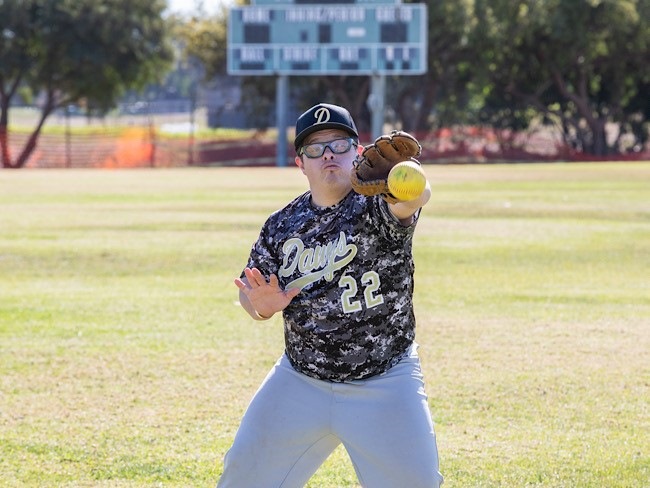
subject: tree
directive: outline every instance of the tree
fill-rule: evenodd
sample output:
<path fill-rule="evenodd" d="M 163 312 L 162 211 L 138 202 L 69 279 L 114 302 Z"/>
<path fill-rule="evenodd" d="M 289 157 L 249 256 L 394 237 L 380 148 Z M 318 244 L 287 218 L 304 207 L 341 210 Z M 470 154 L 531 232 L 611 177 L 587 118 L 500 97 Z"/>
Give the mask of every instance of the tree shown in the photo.
<path fill-rule="evenodd" d="M 641 117 L 643 100 L 647 101 L 650 97 L 647 91 L 650 78 L 646 67 L 649 61 L 648 0 L 575 0 L 570 2 L 558 0 L 475 0 L 476 17 L 482 19 L 474 33 L 474 42 L 485 50 L 480 70 L 487 89 L 487 108 L 507 104 L 521 115 L 530 107 L 548 121 L 555 121 L 561 129 L 567 143 L 579 151 L 601 156 L 621 150 L 622 134 L 634 127 L 633 122 Z M 622 129 L 610 143 L 606 128 L 610 122 Z"/>
<path fill-rule="evenodd" d="M 226 73 L 227 53 L 227 25 L 228 13 L 224 6 L 219 13 L 209 16 L 204 13 L 200 16 L 193 16 L 188 19 L 179 18 L 173 19 L 175 37 L 180 40 L 183 45 L 183 57 L 188 58 L 196 58 L 204 65 L 205 78 L 209 80 Z"/>
<path fill-rule="evenodd" d="M 188 19 L 176 19 L 175 31 L 184 47 L 183 54 L 186 60 L 196 59 L 204 66 L 204 81 L 211 81 L 226 75 L 227 71 L 227 36 L 228 10 L 224 7 L 213 15 L 208 15 L 204 12 L 200 12 Z M 272 122 L 269 114 L 273 113 L 272 108 L 275 102 L 275 79 L 270 76 L 262 76 L 258 77 L 248 76 L 241 78 L 241 87 L 242 93 L 240 109 L 245 112 L 249 123 L 257 127 L 268 127 Z"/>
<path fill-rule="evenodd" d="M 422 129 L 430 127 L 430 115 L 437 103 L 442 103 L 444 94 L 455 93 L 454 89 L 465 85 L 455 82 L 459 78 L 457 63 L 464 53 L 469 23 L 467 19 L 469 0 L 430 0 L 429 5 L 429 72 L 422 76 L 388 77 L 387 86 L 393 96 L 386 98 L 386 105 L 396 113 L 399 122 L 408 130 Z M 370 77 L 364 75 L 338 76 L 304 76 L 291 78 L 292 97 L 299 106 L 309 106 L 325 99 L 346 106 L 354 117 L 361 131 L 369 131 L 370 112 L 366 103 L 370 90 Z M 227 11 L 210 18 L 205 16 L 192 19 L 184 31 L 188 54 L 198 57 L 205 64 L 207 80 L 226 73 Z M 248 112 L 251 119 L 257 117 L 274 103 L 275 78 L 268 76 L 242 76 L 241 80 L 242 90 L 246 95 L 242 100 L 242 109 Z"/>
<path fill-rule="evenodd" d="M 391 103 L 399 123 L 406 131 L 421 131 L 430 129 L 433 125 L 457 122 L 462 118 L 468 97 L 468 87 L 470 82 L 468 66 L 476 59 L 467 43 L 472 24 L 470 1 L 465 0 L 427 0 L 428 17 L 427 73 L 419 76 L 394 77 L 389 79 L 390 92 L 394 95 L 385 101 Z"/>
<path fill-rule="evenodd" d="M 167 40 L 167 29 L 162 13 L 166 7 L 165 0 L 0 0 L 0 7 L 0 121 L 0 146 L 3 168 L 19 168 L 24 166 L 36 147 L 44 122 L 55 110 L 83 101 L 89 109 L 103 113 L 115 105 L 119 97 L 129 88 L 140 88 L 163 75 L 173 56 Z M 25 145 L 13 161 L 9 150 L 9 113 L 12 100 L 21 86 L 42 96 L 40 117 Z"/>

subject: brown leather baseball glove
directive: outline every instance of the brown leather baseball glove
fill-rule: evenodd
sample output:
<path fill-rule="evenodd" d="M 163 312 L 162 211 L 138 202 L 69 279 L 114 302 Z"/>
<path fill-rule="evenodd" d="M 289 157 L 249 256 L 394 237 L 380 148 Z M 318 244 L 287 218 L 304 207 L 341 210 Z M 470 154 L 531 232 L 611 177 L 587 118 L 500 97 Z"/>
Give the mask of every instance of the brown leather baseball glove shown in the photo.
<path fill-rule="evenodd" d="M 351 174 L 351 183 L 355 192 L 369 196 L 380 195 L 389 203 L 393 204 L 401 201 L 390 193 L 387 183 L 387 178 L 391 169 L 400 162 L 410 160 L 420 164 L 415 158 L 421 154 L 421 146 L 413 136 L 405 132 L 393 130 L 390 134 L 378 137 L 373 144 L 366 147 L 356 159 Z"/>

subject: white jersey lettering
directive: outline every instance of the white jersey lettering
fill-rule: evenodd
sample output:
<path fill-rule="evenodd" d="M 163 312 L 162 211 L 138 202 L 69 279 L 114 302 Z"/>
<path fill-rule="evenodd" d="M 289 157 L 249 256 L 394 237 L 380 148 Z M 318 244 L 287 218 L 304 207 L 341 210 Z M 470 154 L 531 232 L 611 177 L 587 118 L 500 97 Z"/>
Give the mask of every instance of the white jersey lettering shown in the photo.
<path fill-rule="evenodd" d="M 353 260 L 357 253 L 357 247 L 353 244 L 348 244 L 345 233 L 341 231 L 337 240 L 307 249 L 301 239 L 297 238 L 288 239 L 282 247 L 283 255 L 283 263 L 277 275 L 282 278 L 291 276 L 297 270 L 303 275 L 287 284 L 287 289 L 294 288 L 302 288 L 317 281 L 323 277 L 328 281 L 333 281 L 335 272 L 343 268 Z"/>

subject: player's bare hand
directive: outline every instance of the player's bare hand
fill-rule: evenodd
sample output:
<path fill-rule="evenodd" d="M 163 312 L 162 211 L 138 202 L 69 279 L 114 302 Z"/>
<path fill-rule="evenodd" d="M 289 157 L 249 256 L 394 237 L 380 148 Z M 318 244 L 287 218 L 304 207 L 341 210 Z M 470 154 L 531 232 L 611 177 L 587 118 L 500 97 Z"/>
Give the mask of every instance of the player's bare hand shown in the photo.
<path fill-rule="evenodd" d="M 269 317 L 279 311 L 283 310 L 300 291 L 300 289 L 296 288 L 284 290 L 280 287 L 278 278 L 275 274 L 271 274 L 268 280 L 257 268 L 247 268 L 244 270 L 245 276 L 245 280 L 238 278 L 234 280 L 235 284 L 245 296 L 248 300 L 254 311 L 259 315 L 265 317 Z"/>

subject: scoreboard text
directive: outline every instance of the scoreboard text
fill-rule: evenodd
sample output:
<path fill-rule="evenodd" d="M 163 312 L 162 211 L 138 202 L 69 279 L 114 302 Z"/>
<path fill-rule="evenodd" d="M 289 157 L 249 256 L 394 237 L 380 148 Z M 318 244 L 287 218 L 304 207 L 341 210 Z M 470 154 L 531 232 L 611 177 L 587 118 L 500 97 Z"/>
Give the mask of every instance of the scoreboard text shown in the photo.
<path fill-rule="evenodd" d="M 426 72 L 427 21 L 425 4 L 394 4 L 372 5 L 368 4 L 302 5 L 288 6 L 259 6 L 232 8 L 230 13 L 228 39 L 228 73 L 233 75 L 312 74 L 421 74 Z"/>

